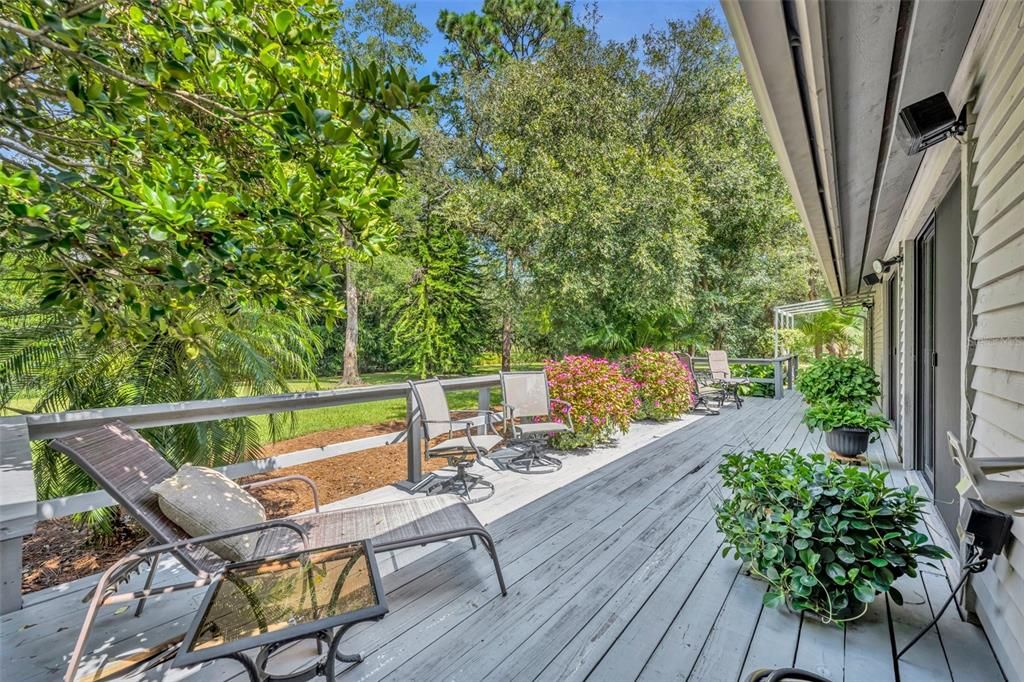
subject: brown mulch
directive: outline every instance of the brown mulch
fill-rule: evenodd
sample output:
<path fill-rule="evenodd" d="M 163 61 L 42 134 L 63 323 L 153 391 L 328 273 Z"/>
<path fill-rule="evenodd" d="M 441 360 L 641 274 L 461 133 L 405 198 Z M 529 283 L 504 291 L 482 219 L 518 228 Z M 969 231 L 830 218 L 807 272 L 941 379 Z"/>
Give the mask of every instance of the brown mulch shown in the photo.
<path fill-rule="evenodd" d="M 68 518 L 38 523 L 35 534 L 25 540 L 23 547 L 22 591 L 26 594 L 100 572 L 128 553 L 145 539 L 145 532 L 131 521 L 118 524 L 112 537 L 99 539 L 86 528 L 79 528 Z M 362 493 L 406 479 L 406 444 L 402 443 L 349 454 L 278 470 L 272 473 L 243 478 L 239 482 L 249 482 L 292 474 L 301 474 L 315 481 L 319 489 L 321 505 Z M 405 427 L 403 421 L 329 430 L 280 441 L 264 447 L 264 455 L 268 456 L 399 431 Z M 270 518 L 278 518 L 310 509 L 314 506 L 309 488 L 302 482 L 291 482 L 251 491 L 264 505 Z M 428 472 L 445 466 L 445 459 L 433 459 L 423 462 L 423 471 Z"/>

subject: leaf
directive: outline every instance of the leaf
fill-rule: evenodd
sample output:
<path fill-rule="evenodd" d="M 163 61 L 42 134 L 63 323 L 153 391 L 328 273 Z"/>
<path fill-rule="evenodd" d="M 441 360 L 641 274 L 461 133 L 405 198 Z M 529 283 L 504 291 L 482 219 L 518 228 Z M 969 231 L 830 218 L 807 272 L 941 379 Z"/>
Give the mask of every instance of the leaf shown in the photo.
<path fill-rule="evenodd" d="M 895 604 L 902 606 L 904 603 L 904 599 L 902 594 L 896 587 L 890 586 L 887 592 Z"/>
<path fill-rule="evenodd" d="M 78 97 L 69 90 L 65 93 L 72 110 L 77 113 L 84 113 L 86 108 L 83 100 Z"/>
<path fill-rule="evenodd" d="M 771 608 L 775 608 L 784 602 L 785 596 L 781 591 L 768 591 L 763 595 L 762 602 L 765 607 Z"/>
<path fill-rule="evenodd" d="M 274 16 L 274 25 L 278 33 L 284 33 L 292 23 L 295 17 L 294 13 L 286 8 L 277 12 Z"/>
<path fill-rule="evenodd" d="M 874 601 L 876 594 L 874 587 L 869 583 L 865 581 L 860 581 L 855 584 L 853 590 L 853 596 L 859 601 L 868 604 Z"/>

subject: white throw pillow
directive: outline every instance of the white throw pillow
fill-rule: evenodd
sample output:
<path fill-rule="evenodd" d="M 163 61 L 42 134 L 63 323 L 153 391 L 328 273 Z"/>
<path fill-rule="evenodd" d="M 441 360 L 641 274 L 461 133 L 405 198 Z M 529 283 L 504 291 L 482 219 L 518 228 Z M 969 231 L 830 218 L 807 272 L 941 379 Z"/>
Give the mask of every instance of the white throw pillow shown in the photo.
<path fill-rule="evenodd" d="M 266 513 L 259 501 L 233 481 L 216 470 L 186 464 L 172 477 L 149 488 L 157 496 L 160 509 L 169 519 L 192 537 L 196 537 L 216 533 L 266 521 Z M 208 543 L 205 546 L 223 558 L 232 561 L 241 561 L 252 557 L 258 533 L 250 533 Z"/>

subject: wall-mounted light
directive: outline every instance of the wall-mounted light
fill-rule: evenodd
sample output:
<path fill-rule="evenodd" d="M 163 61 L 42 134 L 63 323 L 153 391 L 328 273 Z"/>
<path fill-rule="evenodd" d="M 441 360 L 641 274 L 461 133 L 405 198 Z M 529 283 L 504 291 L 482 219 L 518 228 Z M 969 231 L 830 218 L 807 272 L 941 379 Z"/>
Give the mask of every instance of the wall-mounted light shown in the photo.
<path fill-rule="evenodd" d="M 890 259 L 885 260 L 875 259 L 872 264 L 872 268 L 875 274 L 880 277 L 889 271 L 892 265 L 902 263 L 903 257 L 898 255 Z"/>
<path fill-rule="evenodd" d="M 871 286 L 879 284 L 883 281 L 883 276 L 888 272 L 892 265 L 903 262 L 902 256 L 897 256 L 887 260 L 881 260 L 877 259 L 873 261 L 872 266 L 873 271 L 862 278 L 862 280 L 866 285 Z"/>
<path fill-rule="evenodd" d="M 903 108 L 898 115 L 904 125 L 897 132 L 909 155 L 913 155 L 950 137 L 966 133 L 966 109 L 962 110 L 959 116 L 955 114 L 945 93 L 941 92 Z"/>

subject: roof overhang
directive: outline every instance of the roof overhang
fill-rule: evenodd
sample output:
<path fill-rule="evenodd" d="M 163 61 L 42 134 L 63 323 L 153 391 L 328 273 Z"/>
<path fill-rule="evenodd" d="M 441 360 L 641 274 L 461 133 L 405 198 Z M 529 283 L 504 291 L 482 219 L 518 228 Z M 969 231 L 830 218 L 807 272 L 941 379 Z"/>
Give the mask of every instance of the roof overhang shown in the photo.
<path fill-rule="evenodd" d="M 721 0 L 763 119 L 801 216 L 819 256 L 832 295 L 854 294 L 862 289 L 862 276 L 871 269 L 871 261 L 886 256 L 899 224 L 906 224 L 909 217 L 904 209 L 923 159 L 948 143 L 911 157 L 896 141 L 897 114 L 900 108 L 937 92 L 949 92 L 970 41 L 983 0 L 883 0 L 879 2 L 822 2 L 818 0 Z M 947 176 L 951 166 L 942 164 Z"/>

